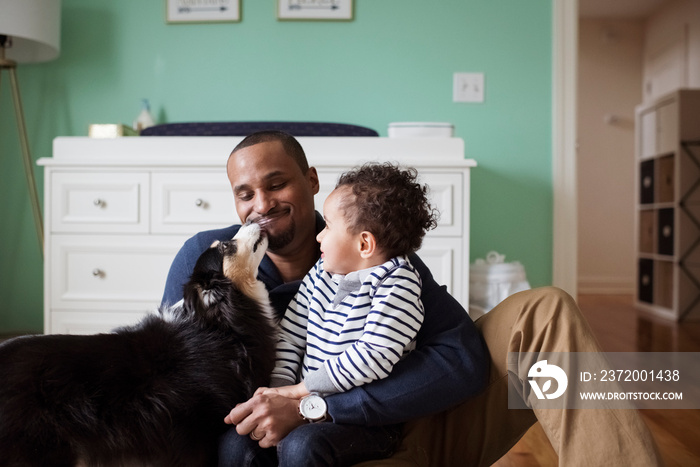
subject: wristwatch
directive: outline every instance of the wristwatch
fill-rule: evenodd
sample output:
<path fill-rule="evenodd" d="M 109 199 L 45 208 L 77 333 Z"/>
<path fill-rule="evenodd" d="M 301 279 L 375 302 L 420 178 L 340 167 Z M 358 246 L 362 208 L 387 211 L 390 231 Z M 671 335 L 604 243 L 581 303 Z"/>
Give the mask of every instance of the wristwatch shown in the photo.
<path fill-rule="evenodd" d="M 299 411 L 300 415 L 306 420 L 312 423 L 325 421 L 327 417 L 327 405 L 324 399 L 317 393 L 310 393 L 309 395 L 305 396 L 300 400 Z"/>

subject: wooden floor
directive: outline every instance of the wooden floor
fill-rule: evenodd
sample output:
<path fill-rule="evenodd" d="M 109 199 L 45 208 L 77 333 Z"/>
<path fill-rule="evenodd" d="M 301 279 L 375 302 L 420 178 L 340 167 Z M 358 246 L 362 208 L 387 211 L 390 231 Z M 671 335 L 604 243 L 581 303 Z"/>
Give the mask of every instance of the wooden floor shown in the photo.
<path fill-rule="evenodd" d="M 589 322 L 595 335 L 604 351 L 615 352 L 649 351 L 662 352 L 667 351 L 700 352 L 700 322 L 683 322 L 679 324 L 645 315 L 634 308 L 631 296 L 583 295 L 578 298 L 579 306 Z M 652 432 L 667 466 L 700 466 L 700 410 L 641 410 L 641 414 Z M 558 466 L 557 457 L 540 426 L 536 424 L 527 433 L 495 466 L 506 467 Z"/>
<path fill-rule="evenodd" d="M 684 322 L 679 324 L 642 315 L 633 306 L 631 296 L 585 295 L 579 297 L 578 302 L 583 313 L 589 321 L 595 335 L 604 351 L 613 352 L 652 351 L 667 351 L 700 352 L 700 322 Z M 666 465 L 670 467 L 678 466 L 683 467 L 700 466 L 700 410 L 642 410 L 642 414 L 656 440 Z M 556 455 L 540 426 L 536 424 L 527 433 L 509 452 L 494 465 L 498 467 L 521 467 L 558 466 L 558 460 Z"/>

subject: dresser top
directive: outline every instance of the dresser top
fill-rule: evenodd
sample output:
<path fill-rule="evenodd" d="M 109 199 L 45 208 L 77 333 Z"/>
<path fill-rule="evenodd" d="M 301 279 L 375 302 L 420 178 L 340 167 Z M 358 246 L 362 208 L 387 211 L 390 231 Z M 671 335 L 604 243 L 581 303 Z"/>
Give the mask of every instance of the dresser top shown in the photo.
<path fill-rule="evenodd" d="M 38 164 L 44 166 L 74 166 L 78 165 L 113 166 L 132 166 L 219 167 L 224 165 L 231 151 L 243 138 L 239 137 L 127 137 L 104 139 L 84 137 L 58 137 L 53 140 L 53 157 L 39 159 Z M 355 166 L 370 161 L 390 161 L 417 167 L 444 167 L 463 168 L 476 167 L 474 159 L 464 159 L 464 141 L 460 138 L 396 138 L 374 137 L 299 137 L 298 140 L 304 149 L 310 164 L 314 166 L 335 167 Z"/>

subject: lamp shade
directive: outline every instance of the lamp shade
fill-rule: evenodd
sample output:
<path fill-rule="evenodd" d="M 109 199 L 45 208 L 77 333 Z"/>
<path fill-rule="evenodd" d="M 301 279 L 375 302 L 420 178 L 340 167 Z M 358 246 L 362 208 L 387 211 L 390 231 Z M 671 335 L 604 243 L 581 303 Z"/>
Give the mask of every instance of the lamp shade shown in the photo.
<path fill-rule="evenodd" d="M 12 46 L 6 49 L 6 57 L 19 63 L 50 61 L 58 57 L 60 49 L 61 0 L 0 0 L 0 35 L 12 36 Z"/>

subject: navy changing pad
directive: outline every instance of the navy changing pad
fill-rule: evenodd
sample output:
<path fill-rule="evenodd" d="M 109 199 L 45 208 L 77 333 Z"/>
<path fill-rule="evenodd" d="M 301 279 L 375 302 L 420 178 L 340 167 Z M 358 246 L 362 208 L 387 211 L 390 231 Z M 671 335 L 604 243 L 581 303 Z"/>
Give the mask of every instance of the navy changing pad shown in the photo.
<path fill-rule="evenodd" d="M 375 130 L 357 125 L 334 123 L 310 122 L 272 122 L 261 121 L 257 122 L 208 122 L 174 123 L 156 125 L 143 130 L 140 136 L 246 136 L 257 131 L 272 130 L 284 131 L 296 137 L 307 136 L 362 136 L 366 137 L 379 136 Z"/>

